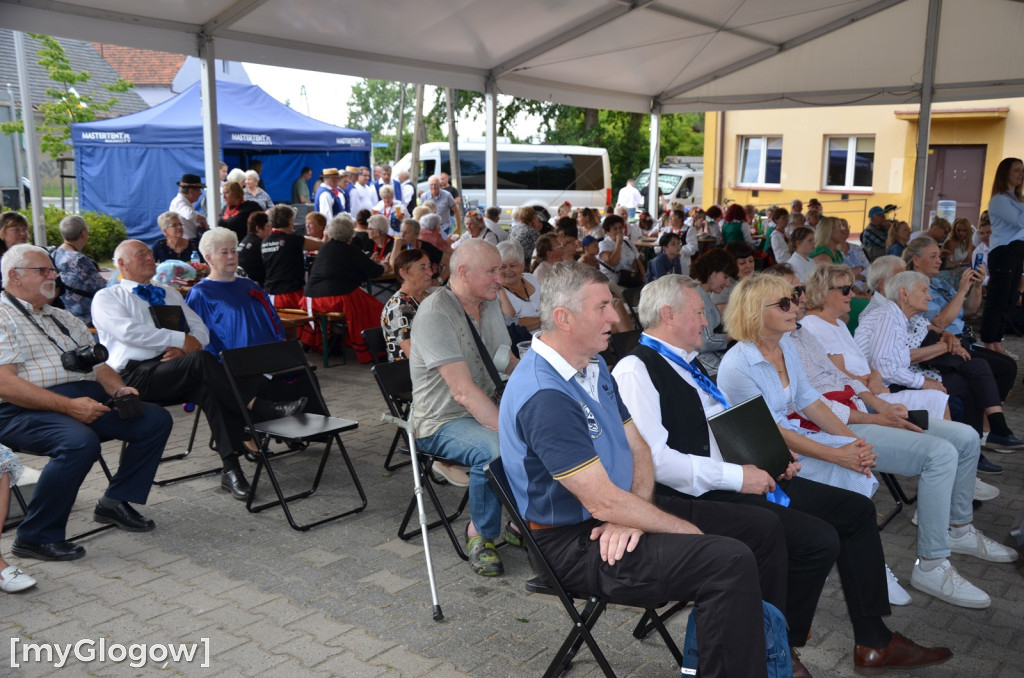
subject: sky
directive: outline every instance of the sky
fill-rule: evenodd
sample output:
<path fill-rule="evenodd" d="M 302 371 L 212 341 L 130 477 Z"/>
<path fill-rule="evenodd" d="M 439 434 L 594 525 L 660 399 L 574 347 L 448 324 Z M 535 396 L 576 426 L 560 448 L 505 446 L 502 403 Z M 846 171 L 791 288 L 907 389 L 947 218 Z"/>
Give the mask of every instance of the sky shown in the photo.
<path fill-rule="evenodd" d="M 243 63 L 244 67 L 251 81 L 282 103 L 289 102 L 293 109 L 310 117 L 342 127 L 346 127 L 348 116 L 347 106 L 353 86 L 362 80 L 358 77 L 248 63 Z M 484 136 L 484 120 L 475 120 L 460 117 L 457 122 L 460 136 Z M 426 100 L 432 100 L 429 85 Z M 411 119 L 406 124 L 411 128 Z"/>

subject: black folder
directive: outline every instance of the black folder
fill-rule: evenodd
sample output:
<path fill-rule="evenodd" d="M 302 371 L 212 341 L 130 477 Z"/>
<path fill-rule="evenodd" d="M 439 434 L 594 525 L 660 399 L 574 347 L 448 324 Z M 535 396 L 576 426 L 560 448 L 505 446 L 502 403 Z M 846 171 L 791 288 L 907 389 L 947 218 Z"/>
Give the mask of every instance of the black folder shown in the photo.
<path fill-rule="evenodd" d="M 775 479 L 782 475 L 793 458 L 771 413 L 762 396 L 758 395 L 708 418 L 708 422 L 718 444 L 724 461 L 741 465 L 752 464 L 767 472 Z"/>

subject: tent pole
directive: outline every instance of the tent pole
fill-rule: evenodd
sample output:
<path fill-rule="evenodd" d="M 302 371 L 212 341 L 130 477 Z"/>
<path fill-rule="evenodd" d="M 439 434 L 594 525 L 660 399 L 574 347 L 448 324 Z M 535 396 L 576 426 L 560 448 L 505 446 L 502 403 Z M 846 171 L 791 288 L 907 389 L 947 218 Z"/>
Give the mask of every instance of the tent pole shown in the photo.
<path fill-rule="evenodd" d="M 404 111 L 405 105 L 406 83 L 400 83 L 400 96 L 396 130 L 396 141 L 394 157 L 394 164 L 398 163 L 402 156 L 403 141 L 404 133 Z"/>
<path fill-rule="evenodd" d="M 203 119 L 203 129 L 206 194 L 206 217 L 211 225 L 216 223 L 216 219 L 220 212 L 220 202 L 221 198 L 219 176 L 220 147 L 218 129 L 216 91 L 216 69 L 213 36 L 201 32 L 198 36 L 198 53 L 201 65 L 200 79 Z"/>
<path fill-rule="evenodd" d="M 421 137 L 421 129 L 423 126 L 423 114 L 424 92 L 425 86 L 422 84 L 416 84 L 416 96 L 414 126 L 411 154 L 410 173 L 410 179 L 414 189 L 414 196 L 412 202 L 414 206 L 419 204 L 419 178 L 420 170 L 419 166 L 420 156 L 420 146 L 426 140 Z"/>
<path fill-rule="evenodd" d="M 496 81 L 492 78 L 488 78 L 485 94 L 486 137 L 485 154 L 485 192 L 486 204 L 484 208 L 491 206 L 500 206 L 497 199 L 497 165 L 496 102 L 497 92 Z"/>
<path fill-rule="evenodd" d="M 35 133 L 34 114 L 29 86 L 28 67 L 25 55 L 24 34 L 20 31 L 14 31 L 14 42 L 22 107 L 24 145 L 26 154 L 28 178 L 31 184 L 30 191 L 32 210 L 32 221 L 33 243 L 44 248 L 47 244 L 45 222 L 43 218 L 44 205 L 42 199 L 39 172 L 39 150 Z M 16 179 L 19 196 L 23 190 L 20 174 Z M 20 149 L 15 148 L 16 153 L 20 153 Z"/>
<path fill-rule="evenodd" d="M 929 5 L 924 59 L 921 89 L 921 99 L 918 129 L 912 215 L 912 230 L 924 230 L 926 223 L 926 217 L 924 213 L 930 129 L 931 106 L 934 92 L 935 65 L 937 56 L 939 27 L 942 5 L 942 0 L 930 0 Z"/>
<path fill-rule="evenodd" d="M 652 107 L 650 123 L 650 142 L 648 190 L 647 202 L 649 214 L 655 222 L 659 219 L 661 214 L 660 205 L 660 197 L 658 187 L 658 172 L 660 164 L 660 121 L 662 109 L 660 103 L 655 103 Z"/>
<path fill-rule="evenodd" d="M 461 166 L 458 149 L 458 134 L 455 116 L 454 98 L 456 89 L 446 87 L 446 104 L 449 130 L 450 184 L 461 191 Z M 455 221 L 453 232 L 462 235 L 462 215 L 458 205 L 456 205 L 454 217 Z"/>

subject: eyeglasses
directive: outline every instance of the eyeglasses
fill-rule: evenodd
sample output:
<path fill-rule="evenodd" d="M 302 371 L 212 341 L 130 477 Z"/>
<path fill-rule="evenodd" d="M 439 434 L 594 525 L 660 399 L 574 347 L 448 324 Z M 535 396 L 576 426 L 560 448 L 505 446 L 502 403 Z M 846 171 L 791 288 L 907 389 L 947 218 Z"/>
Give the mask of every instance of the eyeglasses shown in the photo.
<path fill-rule="evenodd" d="M 58 269 L 51 267 L 14 267 L 15 269 L 20 270 L 32 270 L 40 272 L 41 275 L 45 276 L 49 274 L 54 276 L 58 275 Z"/>
<path fill-rule="evenodd" d="M 845 296 L 851 295 L 854 285 L 845 285 L 843 286 L 830 286 L 829 290 L 839 290 Z"/>
<path fill-rule="evenodd" d="M 776 302 L 766 305 L 766 307 L 778 306 L 781 312 L 788 312 L 792 306 L 797 305 L 799 301 L 798 295 L 794 295 L 793 297 L 785 297 L 780 299 Z"/>
<path fill-rule="evenodd" d="M 794 298 L 798 298 L 804 295 L 806 291 L 806 287 L 803 285 L 793 286 L 794 294 Z"/>
<path fill-rule="evenodd" d="M 6 230 L 28 233 L 28 227 L 21 225 L 16 225 L 14 226 L 8 226 Z"/>

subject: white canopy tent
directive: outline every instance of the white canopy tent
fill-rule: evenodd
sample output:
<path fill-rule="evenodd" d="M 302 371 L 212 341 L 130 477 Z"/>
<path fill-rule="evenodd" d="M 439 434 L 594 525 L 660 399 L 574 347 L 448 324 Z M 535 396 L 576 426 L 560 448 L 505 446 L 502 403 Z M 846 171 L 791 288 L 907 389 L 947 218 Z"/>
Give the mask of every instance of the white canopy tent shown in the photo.
<path fill-rule="evenodd" d="M 1017 70 L 1024 59 L 1024 2 L 1011 0 L 522 0 L 509 4 L 485 0 L 398 0 L 388 3 L 329 0 L 171 0 L 144 3 L 126 0 L 0 0 L 0 25 L 8 28 L 197 55 L 212 63 L 214 47 L 219 58 L 482 91 L 487 95 L 489 130 L 493 125 L 496 93 L 575 105 L 651 113 L 855 104 L 922 104 L 917 193 L 923 183 L 930 102 L 1017 96 L 1024 92 L 1024 79 Z M 209 177 L 216 159 L 210 151 L 206 169 Z M 657 159 L 656 141 L 651 148 L 652 161 Z"/>

